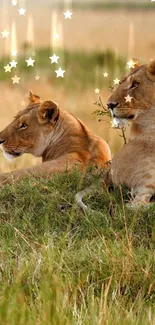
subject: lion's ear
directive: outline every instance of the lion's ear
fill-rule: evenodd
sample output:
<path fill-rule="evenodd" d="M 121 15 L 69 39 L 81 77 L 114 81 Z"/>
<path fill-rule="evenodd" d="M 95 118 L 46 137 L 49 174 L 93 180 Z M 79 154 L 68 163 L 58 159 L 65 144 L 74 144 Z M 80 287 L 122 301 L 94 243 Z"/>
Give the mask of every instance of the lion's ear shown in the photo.
<path fill-rule="evenodd" d="M 40 106 L 38 110 L 38 119 L 40 124 L 49 123 L 53 125 L 55 124 L 58 119 L 59 115 L 59 110 L 58 106 L 55 102 L 51 101 L 44 101 Z"/>
<path fill-rule="evenodd" d="M 29 92 L 29 98 L 28 96 L 30 103 L 40 103 L 40 97 L 32 93 L 34 92 L 30 91 Z"/>
<path fill-rule="evenodd" d="M 150 80 L 151 79 L 153 81 L 155 81 L 155 60 L 151 60 L 151 61 L 147 67 L 147 74 Z"/>

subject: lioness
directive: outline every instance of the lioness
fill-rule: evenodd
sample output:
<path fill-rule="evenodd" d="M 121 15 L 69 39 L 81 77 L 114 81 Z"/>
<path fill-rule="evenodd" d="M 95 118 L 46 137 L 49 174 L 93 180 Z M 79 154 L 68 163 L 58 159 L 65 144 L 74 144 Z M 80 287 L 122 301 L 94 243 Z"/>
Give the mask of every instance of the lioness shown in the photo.
<path fill-rule="evenodd" d="M 94 165 L 104 167 L 111 158 L 111 154 L 108 144 L 101 138 L 92 134 L 88 129 L 81 121 L 71 114 L 60 109 L 56 103 L 52 101 L 45 101 L 41 102 L 39 97 L 31 92 L 29 93 L 29 104 L 26 109 L 19 112 L 11 124 L 8 125 L 4 130 L 0 132 L 0 141 L 1 147 L 6 158 L 14 158 L 26 153 L 30 153 L 37 157 L 42 157 L 42 161 L 43 163 L 34 167 L 0 175 L 0 184 L 4 183 L 13 179 L 18 179 L 27 175 L 48 176 L 56 172 L 63 172 L 67 169 L 70 170 L 76 165 L 80 168 L 91 165 Z"/>
<path fill-rule="evenodd" d="M 155 191 L 155 59 L 147 65 L 138 65 L 136 62 L 136 67 L 131 70 L 121 81 L 119 86 L 114 90 L 108 101 L 108 107 L 111 111 L 113 116 L 117 120 L 121 127 L 125 124 L 129 122 L 131 123 L 131 132 L 129 142 L 122 147 L 114 157 L 112 160 L 110 172 L 106 173 L 103 180 L 105 185 L 110 185 L 110 183 L 121 185 L 125 184 L 132 190 L 133 198 L 126 206 L 133 208 L 143 205 L 148 205 Z M 83 210 L 87 210 L 87 206 L 82 201 L 84 196 L 94 191 L 94 187 L 93 186 L 80 192 L 76 196 L 76 201 Z"/>
<path fill-rule="evenodd" d="M 117 118 L 121 124 L 125 121 L 130 121 L 131 125 L 131 133 L 129 142 L 122 147 L 112 160 L 111 173 L 112 182 L 117 185 L 126 184 L 129 188 L 133 190 L 134 197 L 130 204 L 133 207 L 145 204 L 149 204 L 151 198 L 155 192 L 155 59 L 147 65 L 140 65 L 131 70 L 129 74 L 122 79 L 119 85 L 108 100 L 108 107 L 112 112 L 113 116 Z"/>

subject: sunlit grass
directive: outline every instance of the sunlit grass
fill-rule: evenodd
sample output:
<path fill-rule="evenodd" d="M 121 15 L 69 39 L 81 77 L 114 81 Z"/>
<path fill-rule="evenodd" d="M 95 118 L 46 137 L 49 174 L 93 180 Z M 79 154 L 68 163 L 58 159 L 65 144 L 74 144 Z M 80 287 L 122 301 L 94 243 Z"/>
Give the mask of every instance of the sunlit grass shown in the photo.
<path fill-rule="evenodd" d="M 123 189 L 124 197 L 122 201 L 119 189 L 114 189 L 109 193 L 102 189 L 86 199 L 87 204 L 96 211 L 85 215 L 75 206 L 74 197 L 77 191 L 93 182 L 98 176 L 89 174 L 81 180 L 77 170 L 70 175 L 55 175 L 51 180 L 35 179 L 22 180 L 19 184 L 8 185 L 1 189 L 0 206 L 0 219 L 1 223 L 0 234 L 1 258 L 0 270 L 1 288 L 0 311 L 0 324 L 53 324 L 58 325 L 67 324 L 98 325 L 102 324 L 115 325 L 153 325 L 155 321 L 155 260 L 154 256 L 155 238 L 155 226 L 154 221 L 155 215 L 153 207 L 146 211 L 140 211 L 134 212 L 126 210 L 124 203 L 128 196 L 127 190 Z"/>
<path fill-rule="evenodd" d="M 75 1 L 73 4 L 73 8 L 77 8 L 86 9 L 90 8 L 97 9 L 123 9 L 121 8 L 130 9 L 139 9 L 143 10 L 150 9 L 152 10 L 155 9 L 154 5 L 153 7 L 150 0 L 150 2 L 146 1 L 123 1 L 125 0 L 111 1 L 105 0 L 104 2 L 99 0 L 96 1 L 87 2 L 85 1 L 81 2 Z"/>

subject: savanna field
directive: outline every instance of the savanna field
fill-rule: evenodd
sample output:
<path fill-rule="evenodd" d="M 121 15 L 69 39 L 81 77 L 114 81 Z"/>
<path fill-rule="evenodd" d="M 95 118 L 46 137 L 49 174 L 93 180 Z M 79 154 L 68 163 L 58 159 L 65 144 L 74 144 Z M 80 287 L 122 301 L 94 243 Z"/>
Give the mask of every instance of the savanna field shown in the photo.
<path fill-rule="evenodd" d="M 100 176 L 93 173 L 91 169 L 82 175 L 75 169 L 71 174 L 55 175 L 49 179 L 35 178 L 31 177 L 0 188 L 0 316 L 0 325 L 150 325 L 155 325 L 155 206 L 153 202 L 149 209 L 133 211 L 126 208 L 125 203 L 131 198 L 127 188 L 112 188 L 108 191 L 97 186 L 92 195 L 88 195 L 84 201 L 91 209 L 85 214 L 75 204 L 75 194 L 94 182 L 98 185 Z M 73 18 L 69 21 L 63 19 L 60 8 L 54 7 L 57 13 L 58 26 L 63 33 L 58 48 L 51 48 L 51 22 L 52 6 L 49 0 L 45 5 L 41 2 L 18 3 L 19 7 L 26 5 L 27 16 L 21 18 L 13 7 L 3 1 L 0 10 L 0 31 L 9 28 L 14 20 L 16 24 L 16 31 L 13 38 L 19 51 L 17 68 L 8 73 L 4 73 L 4 67 L 13 59 L 8 52 L 9 41 L 1 39 L 0 74 L 0 131 L 6 126 L 23 106 L 23 100 L 27 104 L 27 94 L 30 89 L 44 100 L 52 99 L 58 103 L 60 107 L 78 116 L 94 133 L 103 137 L 108 143 L 114 155 L 123 144 L 121 133 L 111 128 L 109 119 L 92 113 L 99 108 L 95 103 L 100 95 L 105 105 L 111 91 L 110 87 L 114 78 L 121 78 L 126 71 L 126 62 L 132 57 L 137 57 L 143 63 L 147 63 L 150 58 L 154 58 L 155 40 L 153 31 L 154 27 L 155 4 L 153 9 L 145 0 L 140 6 L 138 1 L 121 7 L 110 1 L 105 9 L 102 5 L 87 4 L 82 8 L 72 3 Z M 10 163 L 0 154 L 0 172 L 6 172 L 31 166 L 40 163 L 39 159 L 26 154 Z M 55 50 L 60 57 L 60 64 L 66 71 L 64 79 L 55 77 L 56 64 L 51 65 L 49 57 Z M 28 13 L 33 19 L 32 37 L 28 38 L 27 33 Z M 25 61 L 31 54 L 36 61 L 34 67 L 26 67 Z M 16 74 L 21 77 L 20 83 L 13 85 L 11 79 Z M 102 76 L 106 70 L 109 74 L 107 79 Z M 93 91 L 97 88 L 101 89 L 99 95 Z M 40 81 L 35 80 L 36 75 L 40 75 Z M 126 133 L 128 138 L 129 129 Z"/>

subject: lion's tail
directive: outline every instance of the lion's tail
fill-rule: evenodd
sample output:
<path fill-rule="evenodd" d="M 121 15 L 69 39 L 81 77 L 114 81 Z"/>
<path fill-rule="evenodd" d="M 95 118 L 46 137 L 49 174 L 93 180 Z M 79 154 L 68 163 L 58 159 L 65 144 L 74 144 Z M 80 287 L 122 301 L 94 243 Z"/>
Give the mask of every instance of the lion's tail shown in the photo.
<path fill-rule="evenodd" d="M 102 178 L 98 183 L 99 184 L 93 184 L 87 188 L 79 192 L 75 195 L 75 201 L 80 208 L 81 208 L 83 212 L 90 210 L 88 206 L 83 203 L 83 199 L 88 195 L 90 195 L 98 190 L 101 186 L 106 188 L 110 186 L 112 183 L 111 175 L 110 170 L 109 170 L 105 172 Z"/>

